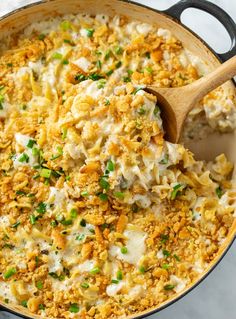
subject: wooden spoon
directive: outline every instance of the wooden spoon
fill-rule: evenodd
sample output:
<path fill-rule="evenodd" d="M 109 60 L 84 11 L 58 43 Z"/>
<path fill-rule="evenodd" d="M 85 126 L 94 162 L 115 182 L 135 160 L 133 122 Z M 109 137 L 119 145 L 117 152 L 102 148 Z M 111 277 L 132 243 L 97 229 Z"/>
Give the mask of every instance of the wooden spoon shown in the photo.
<path fill-rule="evenodd" d="M 233 78 L 236 74 L 236 56 L 219 66 L 216 70 L 194 82 L 186 86 L 175 88 L 160 88 L 154 85 L 148 86 L 144 89 L 147 91 L 157 96 L 157 103 L 161 110 L 164 130 L 165 132 L 165 139 L 174 143 L 178 142 L 186 118 L 188 114 L 205 95 L 227 81 Z"/>

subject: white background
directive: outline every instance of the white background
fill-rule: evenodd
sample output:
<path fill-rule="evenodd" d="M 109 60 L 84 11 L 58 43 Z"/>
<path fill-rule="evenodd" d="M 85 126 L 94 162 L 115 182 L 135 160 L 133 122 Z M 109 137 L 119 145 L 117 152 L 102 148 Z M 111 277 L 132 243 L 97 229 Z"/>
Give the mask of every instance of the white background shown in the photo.
<path fill-rule="evenodd" d="M 236 319 L 236 242 L 223 260 L 211 274 L 195 289 L 182 299 L 173 305 L 157 314 L 153 315 L 149 319 Z M 183 21 L 200 35 L 218 52 L 225 52 L 230 46 L 230 42 L 227 33 L 223 27 L 207 14 L 198 11 L 194 9 L 191 9 L 182 16 Z M 0 0 L 0 16 L 19 6 L 34 2 L 33 0 Z M 224 8 L 236 22 L 236 0 L 212 0 L 212 2 Z M 162 10 L 167 8 L 178 1 L 174 0 L 135 0 L 138 2 Z M 14 316 L 10 316 L 0 312 L 0 319 L 17 318 Z"/>

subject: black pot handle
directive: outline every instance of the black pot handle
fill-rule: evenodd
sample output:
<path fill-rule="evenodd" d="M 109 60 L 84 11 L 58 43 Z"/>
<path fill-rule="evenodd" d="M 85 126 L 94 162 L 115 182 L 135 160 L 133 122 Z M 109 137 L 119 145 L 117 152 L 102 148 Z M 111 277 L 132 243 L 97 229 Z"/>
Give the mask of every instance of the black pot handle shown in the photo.
<path fill-rule="evenodd" d="M 225 53 L 221 54 L 215 52 L 222 61 L 225 61 L 236 55 L 236 25 L 234 21 L 229 14 L 222 9 L 216 5 L 208 1 L 204 0 L 182 0 L 177 3 L 168 9 L 163 12 L 171 16 L 179 21 L 180 21 L 182 13 L 189 8 L 196 8 L 201 10 L 207 12 L 213 16 L 219 21 L 221 22 L 227 31 L 231 39 L 231 47 L 229 51 Z"/>

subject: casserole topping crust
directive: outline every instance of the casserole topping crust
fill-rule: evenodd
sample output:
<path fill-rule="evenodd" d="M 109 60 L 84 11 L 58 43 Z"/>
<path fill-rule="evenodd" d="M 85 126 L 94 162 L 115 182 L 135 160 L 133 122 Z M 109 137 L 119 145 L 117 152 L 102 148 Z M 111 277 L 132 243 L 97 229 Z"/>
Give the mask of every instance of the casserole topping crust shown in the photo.
<path fill-rule="evenodd" d="M 203 62 L 192 56 L 170 32 L 145 23 L 130 21 L 124 17 L 110 18 L 106 16 L 72 15 L 30 25 L 21 35 L 8 39 L 1 45 L 0 70 L 0 296 L 2 301 L 28 308 L 29 312 L 52 318 L 122 318 L 153 307 L 160 304 L 194 283 L 214 259 L 232 224 L 234 217 L 236 191 L 230 180 L 233 166 L 222 153 L 213 162 L 207 163 L 195 160 L 192 153 L 180 144 L 172 144 L 164 140 L 160 112 L 154 96 L 143 91 L 145 85 L 154 83 L 166 87 L 187 85 L 208 72 Z M 190 114 L 185 132 L 187 137 L 192 137 L 197 126 L 199 137 L 206 126 L 223 131 L 235 128 L 235 98 L 233 93 L 220 88 L 210 94 Z"/>

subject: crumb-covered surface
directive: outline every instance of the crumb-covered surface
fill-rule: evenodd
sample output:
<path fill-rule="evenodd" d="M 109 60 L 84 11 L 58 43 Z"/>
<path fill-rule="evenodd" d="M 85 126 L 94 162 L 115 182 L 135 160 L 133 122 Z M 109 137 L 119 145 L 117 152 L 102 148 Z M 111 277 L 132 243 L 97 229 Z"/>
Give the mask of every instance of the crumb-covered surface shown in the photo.
<path fill-rule="evenodd" d="M 127 21 L 124 17 L 109 18 L 100 14 L 94 18 L 79 15 L 38 23 L 26 29 L 24 35 L 9 40 L 2 48 L 0 60 L 0 166 L 1 170 L 0 189 L 0 297 L 4 302 L 21 305 L 33 313 L 54 318 L 122 318 L 158 305 L 194 282 L 215 257 L 233 222 L 235 205 L 235 192 L 230 181 L 233 166 L 222 154 L 211 163 L 196 162 L 192 154 L 180 144 L 172 144 L 164 140 L 160 112 L 154 97 L 141 89 L 146 85 L 154 83 L 167 87 L 181 86 L 192 82 L 204 74 L 203 65 L 182 48 L 182 44 L 167 31 L 147 24 Z M 222 94 L 221 87 L 204 99 L 200 112 L 197 107 L 192 114 L 191 120 L 206 111 L 208 126 L 222 130 L 234 128 L 235 105 L 232 93 Z"/>

